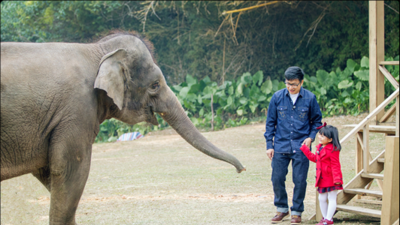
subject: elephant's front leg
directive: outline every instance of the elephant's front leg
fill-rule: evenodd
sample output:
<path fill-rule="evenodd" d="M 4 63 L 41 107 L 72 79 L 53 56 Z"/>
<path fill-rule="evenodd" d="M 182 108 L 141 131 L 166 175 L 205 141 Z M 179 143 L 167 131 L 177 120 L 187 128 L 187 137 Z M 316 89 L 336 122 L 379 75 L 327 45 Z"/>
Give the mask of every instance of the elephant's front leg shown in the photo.
<path fill-rule="evenodd" d="M 91 153 L 91 145 L 82 146 L 82 144 L 72 143 L 58 143 L 56 145 L 52 146 L 50 154 L 51 192 L 50 215 L 50 224 L 53 225 L 59 224 L 66 225 L 75 225 L 75 214 L 89 174 Z"/>

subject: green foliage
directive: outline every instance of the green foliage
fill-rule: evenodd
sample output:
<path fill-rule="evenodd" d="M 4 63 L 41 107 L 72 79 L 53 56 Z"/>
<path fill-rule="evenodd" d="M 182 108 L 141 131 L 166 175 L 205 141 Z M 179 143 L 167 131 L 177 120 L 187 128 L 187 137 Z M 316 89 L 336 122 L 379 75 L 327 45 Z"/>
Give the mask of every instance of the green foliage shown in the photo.
<path fill-rule="evenodd" d="M 225 81 L 220 87 L 208 77 L 198 80 L 187 74 L 185 81 L 171 87 L 194 125 L 198 128 L 207 130 L 211 129 L 212 118 L 214 121 L 214 129 L 221 129 L 243 125 L 253 121 L 264 121 L 266 112 L 273 93 L 285 87 L 284 82 L 268 77 L 264 82 L 261 78 L 265 76 L 261 70 L 252 75 L 247 72 L 233 81 Z M 369 104 L 369 59 L 364 56 L 360 61 L 360 65 L 350 58 L 346 61 L 346 68 L 342 71 L 339 67 L 332 71 L 318 70 L 314 76 L 305 75 L 304 82 L 304 87 L 315 94 L 324 117 L 345 114 L 357 115 L 368 110 Z M 127 132 L 140 131 L 143 135 L 153 130 L 163 129 L 169 126 L 158 116 L 159 126 L 154 126 L 141 124 L 132 126 L 128 126 L 114 119 L 106 121 L 102 125 L 97 141 L 112 141 L 117 139 L 117 135 Z M 399 77 L 399 66 L 385 66 L 398 81 Z M 394 91 L 394 87 L 386 79 L 385 84 L 385 95 L 389 95 Z M 386 57 L 385 61 L 394 61 L 399 60 L 399 55 L 394 58 Z M 214 114 L 210 109 L 213 104 Z"/>
<path fill-rule="evenodd" d="M 157 55 L 157 60 L 169 83 L 176 84 L 183 82 L 187 73 L 199 80 L 208 77 L 220 85 L 226 80 L 235 80 L 247 71 L 253 74 L 257 71 L 262 71 L 264 75 L 278 80 L 288 66 L 299 65 L 308 74 L 313 74 L 320 68 L 334 71 L 336 67 L 345 68 L 348 58 L 361 59 L 363 55 L 368 55 L 368 1 L 332 1 L 310 2 L 306 1 L 290 2 L 282 2 L 231 15 L 222 15 L 223 11 L 254 6 L 258 2 L 246 1 L 148 1 L 144 2 L 136 1 L 2 1 L 1 5 L 1 41 L 49 42 L 53 41 L 76 42 L 90 42 L 97 39 L 112 29 L 136 30 L 148 37 L 153 42 Z M 385 1 L 385 50 L 388 55 L 399 55 L 399 1 Z"/>
<path fill-rule="evenodd" d="M 360 113 L 367 111 L 369 107 L 369 59 L 365 56 L 361 59 L 360 64 L 349 58 L 346 63 L 346 68 L 342 71 L 339 67 L 329 73 L 324 70 L 318 70 L 315 77 L 305 76 L 304 87 L 313 92 L 316 96 L 322 112 L 324 116 L 330 116 L 344 114 L 358 115 Z M 389 72 L 397 79 L 399 78 L 399 66 L 386 66 Z M 394 88 L 389 81 L 385 80 L 385 95 L 388 96 L 394 91 Z M 399 55 L 393 59 L 392 57 L 386 57 L 385 60 L 390 61 L 399 60 Z"/>
<path fill-rule="evenodd" d="M 198 127 L 208 129 L 210 128 L 213 114 L 211 110 L 212 103 L 214 111 L 214 126 L 218 129 L 240 125 L 246 123 L 249 118 L 262 116 L 262 110 L 268 107 L 269 101 L 272 96 L 272 82 L 269 78 L 263 83 L 263 74 L 261 70 L 253 75 L 249 73 L 245 73 L 235 81 L 225 81 L 223 85 L 218 86 L 216 82 L 212 82 L 208 77 L 198 81 L 188 74 L 186 77 L 186 81 L 172 87 L 172 90 L 176 93 L 179 100 L 186 110 L 187 115 L 191 118 L 193 123 Z"/>
<path fill-rule="evenodd" d="M 121 20 L 120 13 L 126 11 L 125 7 L 123 2 L 106 1 L 102 2 L 96 1 L 24 1 L 3 1 L 1 4 L 1 41 L 46 42 L 54 41 L 75 42 L 87 42 L 104 32 L 117 28 L 124 28 Z M 140 2 L 131 2 L 131 10 L 138 10 L 140 6 Z M 129 22 L 140 24 L 140 21 L 134 18 L 130 18 Z"/>

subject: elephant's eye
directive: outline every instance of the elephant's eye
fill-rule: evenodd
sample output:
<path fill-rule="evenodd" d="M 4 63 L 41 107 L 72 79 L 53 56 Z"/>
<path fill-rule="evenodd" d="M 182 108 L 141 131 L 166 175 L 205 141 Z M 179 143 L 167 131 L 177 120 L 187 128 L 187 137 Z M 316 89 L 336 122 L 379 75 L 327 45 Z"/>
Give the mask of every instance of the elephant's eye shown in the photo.
<path fill-rule="evenodd" d="M 157 81 L 155 82 L 151 85 L 151 88 L 154 90 L 156 90 L 160 87 L 159 82 L 160 81 Z"/>

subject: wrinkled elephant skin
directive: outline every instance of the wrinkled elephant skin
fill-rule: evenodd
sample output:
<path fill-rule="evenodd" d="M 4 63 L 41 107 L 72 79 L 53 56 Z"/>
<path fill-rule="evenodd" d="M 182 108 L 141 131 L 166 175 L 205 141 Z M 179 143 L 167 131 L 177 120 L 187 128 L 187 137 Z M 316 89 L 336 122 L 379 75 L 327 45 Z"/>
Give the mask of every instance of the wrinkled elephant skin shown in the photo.
<path fill-rule="evenodd" d="M 74 43 L 1 43 L 1 181 L 32 172 L 51 193 L 50 214 L 50 224 L 75 224 L 75 213 L 87 180 L 90 168 L 92 145 L 99 131 L 100 124 L 106 119 L 115 118 L 129 124 L 134 124 L 144 121 L 157 125 L 157 120 L 154 113 L 158 113 L 187 141 L 199 150 L 210 156 L 227 162 L 235 166 L 238 172 L 245 170 L 239 161 L 231 155 L 217 148 L 203 137 L 191 123 L 173 92 L 168 87 L 161 71 L 155 62 L 151 52 L 151 44 L 135 34 L 119 32 L 107 36 L 95 43 L 84 44 Z"/>

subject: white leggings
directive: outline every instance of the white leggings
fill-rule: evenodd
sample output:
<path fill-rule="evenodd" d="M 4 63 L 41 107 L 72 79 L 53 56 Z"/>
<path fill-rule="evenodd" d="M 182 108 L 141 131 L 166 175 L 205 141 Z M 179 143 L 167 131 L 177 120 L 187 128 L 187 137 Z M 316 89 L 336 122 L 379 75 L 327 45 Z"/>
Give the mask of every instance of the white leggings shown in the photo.
<path fill-rule="evenodd" d="M 336 204 L 337 206 L 336 199 L 338 192 L 338 190 L 334 190 L 329 192 L 319 194 L 319 202 L 322 215 L 325 218 L 323 219 L 331 220 L 336 210 Z M 329 204 L 328 205 L 327 200 L 329 200 Z"/>

